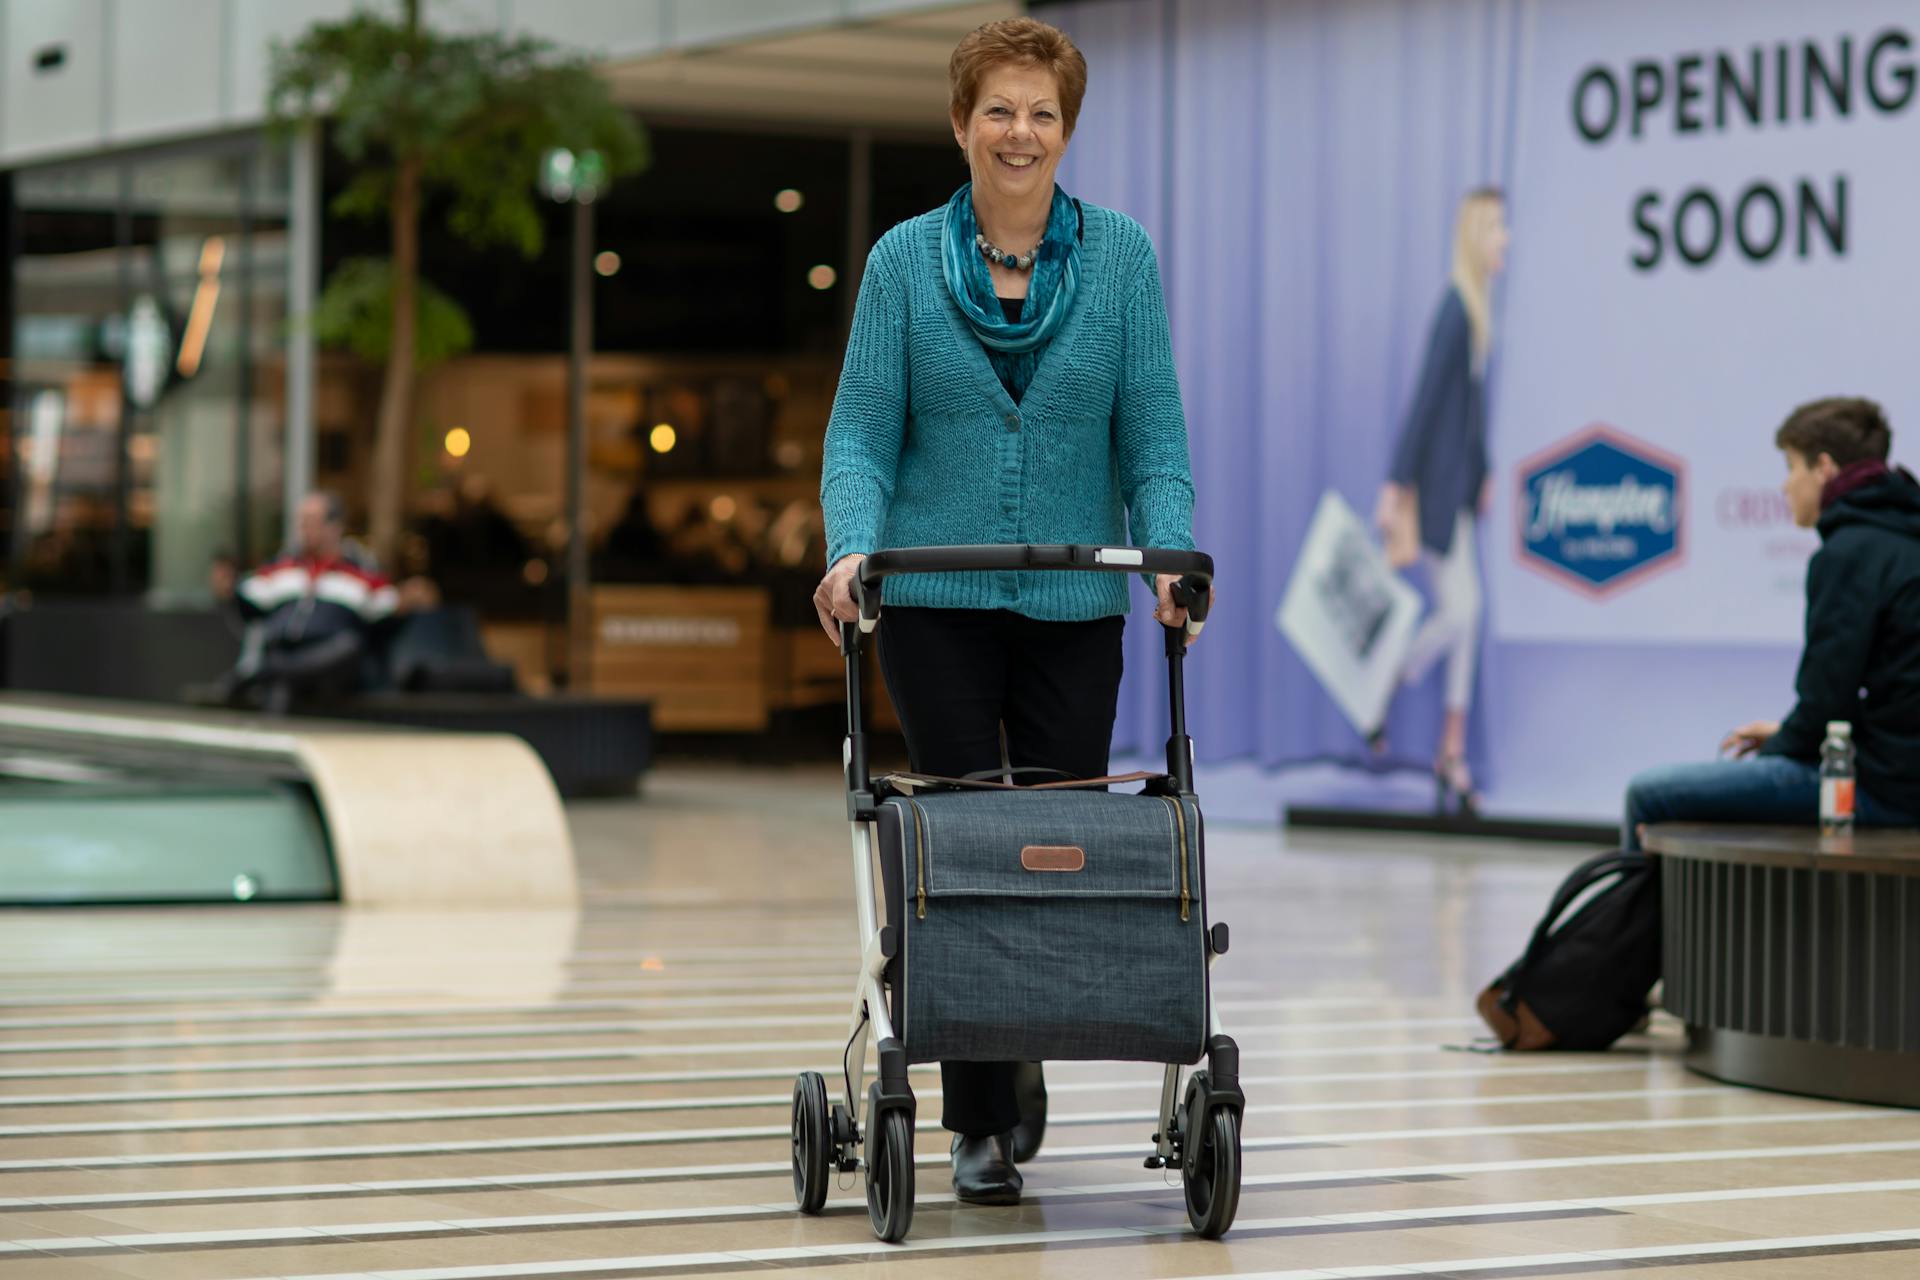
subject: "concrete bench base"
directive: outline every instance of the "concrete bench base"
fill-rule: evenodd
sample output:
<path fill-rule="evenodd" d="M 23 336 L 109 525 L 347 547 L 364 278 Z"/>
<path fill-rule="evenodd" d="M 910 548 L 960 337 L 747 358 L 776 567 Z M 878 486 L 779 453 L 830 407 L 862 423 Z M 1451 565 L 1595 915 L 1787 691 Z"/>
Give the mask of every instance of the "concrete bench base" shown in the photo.
<path fill-rule="evenodd" d="M 1700 1075 L 1730 1083 L 1749 1085 L 1775 1091 L 1855 1102 L 1920 1108 L 1920 1087 L 1915 1083 L 1917 1067 L 1914 1054 L 1834 1045 L 1704 1027 L 1689 1027 L 1686 1065 Z"/>
<path fill-rule="evenodd" d="M 1865 831 L 1826 839 L 1808 828 L 1672 825 L 1651 828 L 1646 847 L 1662 857 L 1665 1005 L 1689 1026 L 1689 1067 L 1719 1080 L 1824 1097 L 1920 1108 L 1920 835 L 1909 831 Z"/>

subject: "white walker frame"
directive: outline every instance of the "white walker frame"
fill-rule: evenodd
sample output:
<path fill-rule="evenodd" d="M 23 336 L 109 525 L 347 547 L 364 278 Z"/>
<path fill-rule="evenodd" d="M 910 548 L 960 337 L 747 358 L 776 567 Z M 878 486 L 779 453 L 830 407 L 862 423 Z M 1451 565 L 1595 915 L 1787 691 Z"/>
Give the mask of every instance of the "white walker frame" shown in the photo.
<path fill-rule="evenodd" d="M 801 1073 L 794 1091 L 793 1169 L 796 1200 L 803 1212 L 816 1213 L 824 1205 L 828 1172 L 866 1168 L 870 1220 L 877 1235 L 891 1242 L 903 1238 L 910 1226 L 913 1189 L 912 1127 L 898 1113 L 913 1115 L 914 1102 L 905 1075 L 905 1050 L 891 1017 L 885 986 L 892 951 L 904 945 L 904 932 L 881 920 L 874 871 L 878 850 L 875 786 L 868 773 L 861 701 L 861 639 L 877 627 L 883 577 L 904 572 L 1072 570 L 1181 575 L 1172 594 L 1189 615 L 1184 627 L 1164 627 L 1169 674 L 1170 733 L 1164 782 L 1177 795 L 1192 796 L 1192 740 L 1186 735 L 1183 666 L 1187 641 L 1201 632 L 1211 600 L 1212 561 L 1200 553 L 1115 546 L 936 547 L 877 552 L 867 557 L 851 585 L 860 620 L 839 627 L 847 677 L 848 732 L 843 749 L 861 962 L 854 989 L 841 1068 L 844 1105 L 829 1107 L 826 1083 L 816 1072 Z M 1191 1074 L 1182 1093 L 1182 1064 L 1166 1064 L 1148 1168 L 1180 1168 L 1190 1221 L 1199 1235 L 1217 1239 L 1232 1223 L 1240 1188 L 1240 1119 L 1245 1107 L 1238 1083 L 1238 1049 L 1224 1031 L 1209 979 L 1215 962 L 1227 949 L 1226 925 L 1214 923 L 1207 931 L 1208 1006 L 1205 1054 L 1209 1070 Z M 869 1040 L 881 1050 L 874 1074 L 882 1113 L 867 1114 Z"/>

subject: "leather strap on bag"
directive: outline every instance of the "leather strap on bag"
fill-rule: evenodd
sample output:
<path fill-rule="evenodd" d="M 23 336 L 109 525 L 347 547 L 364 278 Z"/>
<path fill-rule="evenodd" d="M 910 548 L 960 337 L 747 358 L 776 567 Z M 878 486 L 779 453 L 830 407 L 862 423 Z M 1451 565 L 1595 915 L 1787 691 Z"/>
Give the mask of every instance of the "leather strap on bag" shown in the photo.
<path fill-rule="evenodd" d="M 1021 849 L 1021 866 L 1029 872 L 1062 873 L 1074 873 L 1084 870 L 1086 859 L 1084 849 L 1078 846 L 1054 846 L 1028 845 Z"/>

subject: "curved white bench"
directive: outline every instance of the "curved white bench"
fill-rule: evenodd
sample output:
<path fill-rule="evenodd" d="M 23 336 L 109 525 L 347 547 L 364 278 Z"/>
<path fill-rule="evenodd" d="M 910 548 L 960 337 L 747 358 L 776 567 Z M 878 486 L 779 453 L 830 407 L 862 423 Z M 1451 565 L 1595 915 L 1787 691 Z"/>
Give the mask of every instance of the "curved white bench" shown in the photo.
<path fill-rule="evenodd" d="M 509 735 L 390 729 L 315 720 L 272 720 L 245 714 L 70 698 L 0 695 L 0 744 L 82 751 L 122 763 L 207 763 L 303 781 L 312 788 L 328 838 L 343 903 L 382 907 L 572 907 L 579 898 L 573 851 L 562 805 L 546 768 L 527 743 Z"/>

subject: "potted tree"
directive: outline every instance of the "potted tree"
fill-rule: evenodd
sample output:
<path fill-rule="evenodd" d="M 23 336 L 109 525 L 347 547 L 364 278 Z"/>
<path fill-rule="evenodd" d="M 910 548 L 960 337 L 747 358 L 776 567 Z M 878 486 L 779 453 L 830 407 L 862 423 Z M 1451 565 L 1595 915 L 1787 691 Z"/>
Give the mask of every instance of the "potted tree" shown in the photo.
<path fill-rule="evenodd" d="M 275 42 L 269 85 L 269 117 L 283 128 L 325 119 L 334 145 L 356 167 L 353 178 L 331 207 L 338 216 L 385 217 L 390 227 L 390 256 L 344 261 L 324 286 L 312 319 L 320 341 L 349 348 L 384 367 L 373 460 L 369 535 L 375 551 L 392 564 L 402 526 L 407 445 L 417 372 L 472 345 L 472 329 L 460 304 L 420 275 L 420 244 L 428 195 L 444 196 L 444 232 L 476 248 L 500 247 L 532 259 L 544 246 L 535 187 L 544 157 L 555 148 L 597 154 L 609 177 L 640 171 L 648 160 L 645 134 L 583 58 L 563 53 L 548 40 L 490 32 L 447 34 L 422 25 L 419 0 L 400 0 L 397 11 L 360 10 L 342 21 L 316 23 L 290 44 Z"/>

